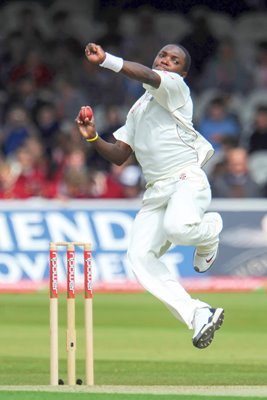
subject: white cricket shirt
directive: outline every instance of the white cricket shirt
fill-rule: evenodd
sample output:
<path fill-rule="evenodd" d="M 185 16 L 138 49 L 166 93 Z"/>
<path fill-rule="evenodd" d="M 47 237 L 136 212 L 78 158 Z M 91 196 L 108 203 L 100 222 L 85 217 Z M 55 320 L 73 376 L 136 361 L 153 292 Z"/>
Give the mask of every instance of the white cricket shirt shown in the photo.
<path fill-rule="evenodd" d="M 144 176 L 148 184 L 176 175 L 184 167 L 190 165 L 202 165 L 204 159 L 209 158 L 210 154 L 207 157 L 207 152 L 213 153 L 211 145 L 203 138 L 201 143 L 196 146 L 197 140 L 201 136 L 193 129 L 192 120 L 193 107 L 189 89 L 181 76 L 172 72 L 153 70 L 161 76 L 161 81 L 160 85 L 157 89 L 145 84 L 143 85 L 146 90 L 145 94 L 135 103 L 128 113 L 125 125 L 113 133 L 115 138 L 128 144 L 135 153 L 137 159 L 142 168 Z M 199 145 L 203 152 L 203 145 L 205 148 L 204 155 L 200 154 L 199 149 Z"/>

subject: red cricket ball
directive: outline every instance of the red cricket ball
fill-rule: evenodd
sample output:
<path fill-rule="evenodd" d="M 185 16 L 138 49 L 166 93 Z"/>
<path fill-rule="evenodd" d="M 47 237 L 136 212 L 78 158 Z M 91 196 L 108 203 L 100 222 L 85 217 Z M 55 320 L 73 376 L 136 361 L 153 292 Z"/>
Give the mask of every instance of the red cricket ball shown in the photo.
<path fill-rule="evenodd" d="M 90 121 L 91 120 L 93 116 L 93 111 L 91 107 L 89 106 L 86 106 L 82 107 L 79 113 L 79 119 L 84 122 L 87 117 Z"/>

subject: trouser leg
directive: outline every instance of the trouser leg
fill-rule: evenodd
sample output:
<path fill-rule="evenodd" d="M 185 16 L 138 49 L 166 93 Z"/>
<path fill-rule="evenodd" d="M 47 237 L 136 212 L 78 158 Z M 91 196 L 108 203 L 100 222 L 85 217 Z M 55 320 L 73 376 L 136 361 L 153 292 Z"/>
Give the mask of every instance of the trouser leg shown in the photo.
<path fill-rule="evenodd" d="M 159 258 L 167 241 L 166 235 L 163 229 L 163 223 L 165 211 L 164 207 L 151 210 L 148 206 L 144 206 L 138 214 L 134 222 L 132 232 L 128 253 L 129 259 L 134 273 L 139 281 L 143 286 L 148 291 L 163 302 L 171 311 L 176 318 L 186 323 L 189 328 L 192 328 L 192 321 L 196 308 L 208 307 L 209 305 L 203 302 L 191 298 L 191 297 L 172 274 L 163 262 Z"/>
<path fill-rule="evenodd" d="M 189 181 L 185 182 L 181 181 L 176 183 L 176 189 L 169 200 L 163 222 L 164 230 L 168 239 L 173 243 L 177 245 L 189 245 L 205 247 L 211 247 L 218 242 L 218 226 L 215 224 L 218 217 L 218 213 L 205 213 L 210 204 L 211 195 L 209 186 L 204 187 L 193 184 Z"/>

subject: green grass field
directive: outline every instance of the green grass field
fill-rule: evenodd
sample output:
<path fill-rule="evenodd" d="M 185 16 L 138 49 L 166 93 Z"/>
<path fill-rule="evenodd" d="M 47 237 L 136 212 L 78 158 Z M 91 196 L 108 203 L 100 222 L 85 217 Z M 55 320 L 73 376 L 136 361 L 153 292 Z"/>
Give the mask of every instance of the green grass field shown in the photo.
<path fill-rule="evenodd" d="M 222 306 L 225 310 L 225 322 L 223 328 L 217 333 L 214 341 L 209 348 L 202 350 L 194 348 L 191 342 L 192 332 L 174 318 L 160 302 L 147 293 L 131 294 L 94 294 L 94 339 L 95 381 L 96 385 L 205 385 L 209 386 L 220 385 L 267 385 L 267 347 L 266 342 L 267 320 L 266 316 L 267 302 L 267 293 L 254 292 L 250 293 L 200 294 L 192 296 L 206 301 L 214 306 Z M 35 294 L 0 294 L 1 327 L 0 332 L 0 385 L 49 385 L 49 299 L 47 293 Z M 77 377 L 83 378 L 84 373 L 83 306 L 83 298 L 79 293 L 76 305 L 77 349 Z M 64 293 L 60 297 L 60 376 L 66 381 L 66 299 Z M 37 398 L 27 393 L 27 399 L 85 399 L 85 393 L 70 394 L 66 393 L 39 393 Z M 150 399 L 149 395 L 116 395 L 108 394 L 108 399 Z M 0 399 L 18 399 L 19 392 L 2 392 L 0 394 Z M 99 400 L 106 398 L 104 394 L 86 394 L 87 398 Z M 202 397 L 186 396 L 183 399 L 193 399 Z M 174 396 L 167 395 L 163 399 L 174 399 Z M 160 399 L 161 394 L 155 398 Z"/>

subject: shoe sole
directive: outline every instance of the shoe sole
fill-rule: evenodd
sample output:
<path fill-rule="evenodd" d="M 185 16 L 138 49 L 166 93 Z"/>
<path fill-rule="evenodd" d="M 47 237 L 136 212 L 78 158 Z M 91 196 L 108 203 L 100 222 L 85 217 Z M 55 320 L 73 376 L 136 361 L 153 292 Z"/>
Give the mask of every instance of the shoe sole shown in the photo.
<path fill-rule="evenodd" d="M 224 321 L 224 310 L 221 308 L 217 308 L 219 309 L 215 309 L 214 316 L 213 314 L 212 320 L 214 327 L 215 330 L 219 330 L 221 327 Z M 212 310 L 214 310 L 213 308 Z"/>
<path fill-rule="evenodd" d="M 194 346 L 200 349 L 206 348 L 207 347 L 212 343 L 214 336 L 215 331 L 220 329 L 223 323 L 224 319 L 224 311 L 221 307 L 217 309 L 212 309 L 214 312 L 212 319 L 209 323 L 205 325 L 196 337 L 192 339 L 193 343 Z"/>
<path fill-rule="evenodd" d="M 208 347 L 212 342 L 214 335 L 214 330 L 215 330 L 213 325 L 212 322 L 210 323 L 205 325 L 205 326 L 193 340 L 193 345 L 198 348 L 201 349 Z"/>

